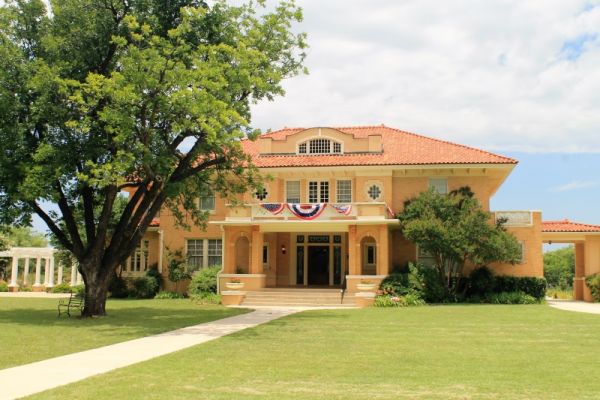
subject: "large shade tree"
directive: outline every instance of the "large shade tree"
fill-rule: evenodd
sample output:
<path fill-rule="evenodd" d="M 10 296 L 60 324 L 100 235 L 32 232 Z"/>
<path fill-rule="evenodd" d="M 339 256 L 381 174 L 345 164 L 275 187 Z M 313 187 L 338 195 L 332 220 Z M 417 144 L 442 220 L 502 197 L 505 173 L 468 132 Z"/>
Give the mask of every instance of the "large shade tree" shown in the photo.
<path fill-rule="evenodd" d="M 60 245 L 74 255 L 86 286 L 84 316 L 105 315 L 108 280 L 117 267 L 131 254 L 161 207 L 169 207 L 182 223 L 201 223 L 206 219 L 195 200 L 210 190 L 229 197 L 258 184 L 257 173 L 240 147 L 240 140 L 255 134 L 249 123 L 251 103 L 283 94 L 281 80 L 302 72 L 306 36 L 291 29 L 302 17 L 300 9 L 287 0 L 267 9 L 262 1 L 232 7 L 223 1 L 177 0 L 50 0 L 48 6 L 41 0 L 9 1 L 0 11 L 0 224 L 28 224 L 35 213 L 44 221 Z M 124 207 L 114 207 L 123 191 L 131 193 Z"/>
<path fill-rule="evenodd" d="M 403 235 L 433 257 L 440 285 L 444 287 L 447 295 L 455 295 L 465 265 L 469 264 L 477 268 L 493 262 L 516 263 L 521 256 L 520 246 L 516 238 L 504 228 L 505 220 L 492 221 L 490 213 L 485 211 L 469 187 L 463 187 L 448 194 L 437 193 L 433 190 L 423 192 L 418 196 L 405 202 L 404 209 L 398 216 Z"/>

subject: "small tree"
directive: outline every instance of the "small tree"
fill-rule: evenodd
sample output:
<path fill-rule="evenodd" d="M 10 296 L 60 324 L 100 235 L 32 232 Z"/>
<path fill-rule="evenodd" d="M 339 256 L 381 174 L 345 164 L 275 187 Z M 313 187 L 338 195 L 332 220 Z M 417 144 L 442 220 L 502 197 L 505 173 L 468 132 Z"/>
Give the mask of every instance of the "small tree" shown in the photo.
<path fill-rule="evenodd" d="M 520 247 L 515 237 L 503 228 L 504 220 L 492 223 L 490 214 L 485 212 L 469 187 L 464 187 L 448 194 L 440 194 L 431 190 L 422 193 L 417 197 L 406 202 L 403 212 L 398 215 L 403 235 L 433 257 L 439 280 L 445 288 L 448 296 L 455 295 L 465 265 L 470 264 L 477 267 L 493 262 L 503 262 L 516 263 L 520 257 Z"/>
<path fill-rule="evenodd" d="M 168 259 L 168 279 L 175 283 L 175 288 L 178 292 L 178 286 L 180 281 L 186 280 L 191 278 L 191 275 L 188 271 L 188 266 L 180 250 L 172 253 L 168 253 L 167 257 Z"/>

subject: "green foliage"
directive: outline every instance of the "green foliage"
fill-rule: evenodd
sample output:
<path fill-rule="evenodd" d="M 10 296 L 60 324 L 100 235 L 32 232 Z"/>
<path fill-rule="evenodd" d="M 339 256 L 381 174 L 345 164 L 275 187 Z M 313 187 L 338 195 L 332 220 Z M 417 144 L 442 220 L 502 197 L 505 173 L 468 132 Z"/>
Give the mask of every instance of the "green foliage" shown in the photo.
<path fill-rule="evenodd" d="M 600 302 L 600 274 L 595 274 L 586 277 L 585 280 L 586 285 L 587 285 L 590 290 L 592 297 L 595 302 Z"/>
<path fill-rule="evenodd" d="M 549 287 L 546 291 L 546 296 L 553 299 L 569 300 L 573 300 L 573 289 L 565 290 Z"/>
<path fill-rule="evenodd" d="M 488 267 L 484 266 L 473 270 L 469 277 L 468 294 L 472 296 L 479 296 L 483 297 L 495 290 L 496 280 L 493 271 L 488 268 Z"/>
<path fill-rule="evenodd" d="M 439 282 L 436 270 L 434 268 L 418 263 L 408 263 L 408 273 L 394 273 L 388 276 L 381 282 L 379 290 L 381 294 L 393 297 L 403 297 L 407 295 L 415 295 L 431 303 L 437 303 L 449 301 L 445 289 Z"/>
<path fill-rule="evenodd" d="M 522 292 L 533 297 L 539 301 L 544 300 L 547 286 L 545 278 L 531 277 L 501 276 L 497 276 L 496 279 L 495 293 L 508 292 Z"/>
<path fill-rule="evenodd" d="M 6 281 L 0 280 L 0 292 L 8 292 L 9 290 L 9 289 L 8 285 Z"/>
<path fill-rule="evenodd" d="M 155 279 L 158 285 L 159 289 L 163 287 L 163 279 L 162 275 L 158 270 L 158 265 L 156 264 L 152 264 L 147 270 L 145 274 L 145 275 L 154 279 Z"/>
<path fill-rule="evenodd" d="M 385 278 L 381 283 L 379 288 L 384 296 L 385 295 L 398 296 L 403 295 L 410 291 L 408 275 L 407 273 L 392 273 Z"/>
<path fill-rule="evenodd" d="M 220 304 L 221 302 L 221 297 L 219 294 L 213 293 L 207 292 L 209 293 L 194 294 L 190 294 L 189 297 L 192 302 L 203 305 L 211 305 Z"/>
<path fill-rule="evenodd" d="M 14 226 L 8 227 L 0 227 L 0 231 L 3 232 L 1 241 L 5 247 L 47 247 L 48 241 L 45 235 L 35 231 L 29 226 L 18 227 Z M 0 249 L 1 251 L 1 244 Z"/>
<path fill-rule="evenodd" d="M 84 296 L 85 294 L 85 285 L 81 284 L 80 285 L 76 285 L 72 287 L 71 288 L 73 293 L 77 294 L 79 296 Z"/>
<path fill-rule="evenodd" d="M 520 247 L 515 237 L 504 229 L 501 221 L 495 224 L 491 224 L 491 215 L 483 209 L 471 190 L 467 186 L 447 194 L 440 194 L 432 190 L 423 192 L 417 197 L 406 202 L 404 209 L 398 216 L 403 235 L 422 249 L 433 256 L 437 273 L 437 279 L 445 289 L 447 298 L 454 298 L 457 294 L 463 267 L 467 262 L 478 267 L 493 262 L 517 262 L 520 256 Z"/>
<path fill-rule="evenodd" d="M 426 305 L 425 301 L 421 298 L 420 294 L 416 292 L 411 292 L 402 296 L 382 295 L 375 296 L 374 307 L 398 307 L 419 306 Z"/>
<path fill-rule="evenodd" d="M 558 288 L 563 290 L 567 290 L 572 288 L 575 271 L 575 255 L 574 248 L 572 245 L 567 247 L 551 251 L 544 253 L 544 275 L 547 281 L 549 287 Z"/>
<path fill-rule="evenodd" d="M 488 302 L 492 304 L 536 304 L 540 302 L 540 299 L 538 299 L 521 291 L 513 291 L 511 292 L 504 292 L 494 293 L 489 295 Z"/>
<path fill-rule="evenodd" d="M 70 293 L 73 291 L 71 286 L 69 284 L 65 283 L 63 283 L 56 285 L 50 289 L 50 293 Z"/>
<path fill-rule="evenodd" d="M 115 273 L 114 272 L 109 283 L 108 290 L 110 294 L 110 297 L 115 298 L 125 298 L 129 297 L 129 291 L 127 283 L 125 279 Z"/>
<path fill-rule="evenodd" d="M 145 299 L 153 298 L 157 294 L 159 287 L 157 280 L 155 278 L 148 276 L 141 276 L 133 279 L 131 288 L 129 292 L 129 296 L 134 298 Z"/>
<path fill-rule="evenodd" d="M 216 294 L 217 290 L 217 276 L 222 267 L 217 265 L 200 270 L 193 276 L 188 289 L 188 293 L 190 297 L 194 295 L 202 295 L 211 293 Z"/>
<path fill-rule="evenodd" d="M 178 291 L 178 285 L 180 281 L 186 280 L 191 278 L 191 274 L 188 272 L 189 268 L 183 256 L 183 253 L 179 250 L 173 252 L 167 252 L 168 268 L 168 278 L 176 284 L 176 291 Z"/>
<path fill-rule="evenodd" d="M 184 294 L 176 292 L 168 291 L 160 291 L 155 295 L 154 299 L 182 299 L 185 297 Z"/>

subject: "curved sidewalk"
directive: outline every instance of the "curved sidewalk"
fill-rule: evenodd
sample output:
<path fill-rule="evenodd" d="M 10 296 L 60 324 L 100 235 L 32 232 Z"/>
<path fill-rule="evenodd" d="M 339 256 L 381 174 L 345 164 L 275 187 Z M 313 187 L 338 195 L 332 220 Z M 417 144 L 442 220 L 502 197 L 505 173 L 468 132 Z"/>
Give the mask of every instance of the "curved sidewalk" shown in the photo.
<path fill-rule="evenodd" d="M 6 369 L 0 371 L 0 399 L 13 399 L 30 395 L 46 390 L 71 383 L 96 375 L 144 361 L 206 342 L 232 333 L 268 322 L 278 318 L 305 310 L 301 308 L 271 308 L 256 310 L 249 313 L 184 328 L 160 334 L 119 343 L 107 346 Z"/>
<path fill-rule="evenodd" d="M 555 308 L 562 310 L 575 312 L 579 312 L 596 314 L 600 314 L 600 303 L 592 303 L 580 301 L 566 300 L 547 300 L 548 305 Z"/>

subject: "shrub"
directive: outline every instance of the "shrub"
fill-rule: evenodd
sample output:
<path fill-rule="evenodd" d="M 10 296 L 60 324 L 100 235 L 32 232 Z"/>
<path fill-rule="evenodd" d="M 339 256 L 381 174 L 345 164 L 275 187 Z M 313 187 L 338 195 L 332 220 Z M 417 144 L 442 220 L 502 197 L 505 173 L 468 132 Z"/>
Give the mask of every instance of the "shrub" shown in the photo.
<path fill-rule="evenodd" d="M 9 290 L 9 288 L 7 282 L 0 280 L 0 292 L 8 292 Z"/>
<path fill-rule="evenodd" d="M 589 276 L 585 278 L 585 282 L 588 287 L 590 290 L 592 297 L 595 302 L 599 302 L 600 300 L 600 274 L 595 274 Z"/>
<path fill-rule="evenodd" d="M 164 287 L 163 286 L 163 279 L 162 274 L 158 271 L 158 267 L 157 264 L 153 264 L 153 265 L 149 267 L 145 274 L 146 276 L 151 277 L 155 279 L 159 287 L 159 289 Z"/>
<path fill-rule="evenodd" d="M 129 296 L 129 292 L 127 284 L 125 280 L 120 275 L 114 274 L 111 279 L 109 283 L 108 290 L 111 297 L 116 298 L 126 298 Z"/>
<path fill-rule="evenodd" d="M 503 292 L 491 294 L 489 297 L 489 302 L 493 304 L 534 304 L 539 303 L 538 299 L 521 291 L 516 291 L 512 292 Z"/>
<path fill-rule="evenodd" d="M 418 293 L 414 292 L 410 292 L 403 296 L 385 295 L 380 295 L 375 297 L 374 306 L 377 307 L 398 307 L 417 306 L 424 305 L 425 302 Z"/>
<path fill-rule="evenodd" d="M 169 291 L 160 291 L 155 295 L 154 299 L 182 299 L 186 297 L 181 293 Z"/>
<path fill-rule="evenodd" d="M 383 280 L 380 285 L 380 289 L 383 293 L 383 294 L 396 296 L 401 295 L 406 293 L 410 290 L 408 277 L 408 273 L 392 273 Z"/>
<path fill-rule="evenodd" d="M 79 284 L 81 285 L 76 285 L 71 287 L 73 293 L 74 293 L 79 296 L 83 297 L 85 294 L 85 285 L 83 284 Z"/>
<path fill-rule="evenodd" d="M 500 276 L 499 276 L 496 277 L 495 293 L 508 292 L 523 292 L 537 299 L 538 301 L 544 299 L 547 287 L 545 278 L 531 277 Z"/>
<path fill-rule="evenodd" d="M 73 291 L 71 286 L 69 284 L 65 283 L 60 283 L 62 284 L 59 284 L 50 289 L 50 293 L 70 293 Z"/>
<path fill-rule="evenodd" d="M 190 298 L 194 303 L 203 304 L 220 304 L 221 302 L 221 297 L 219 294 L 213 293 L 205 293 L 201 294 L 190 294 Z"/>
<path fill-rule="evenodd" d="M 210 293 L 216 294 L 217 290 L 217 277 L 218 273 L 221 269 L 221 266 L 216 265 L 201 270 L 196 273 L 193 277 L 188 288 L 188 293 L 191 298 L 193 294 L 194 295 L 201 295 L 205 294 Z"/>
<path fill-rule="evenodd" d="M 496 283 L 496 279 L 492 270 L 485 266 L 483 266 L 472 271 L 469 277 L 468 287 L 467 292 L 470 296 L 485 296 L 490 293 L 494 291 Z"/>
<path fill-rule="evenodd" d="M 432 267 L 417 263 L 412 265 L 412 262 L 409 266 L 409 273 L 408 275 L 409 285 L 416 293 L 421 293 L 424 300 L 429 303 L 435 303 L 446 302 L 450 300 L 447 297 L 446 289 L 439 280 L 438 271 Z"/>
<path fill-rule="evenodd" d="M 155 278 L 146 276 L 135 278 L 132 282 L 132 287 L 130 292 L 130 296 L 133 297 L 143 299 L 153 298 L 158 291 L 158 283 Z"/>

